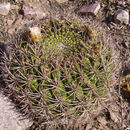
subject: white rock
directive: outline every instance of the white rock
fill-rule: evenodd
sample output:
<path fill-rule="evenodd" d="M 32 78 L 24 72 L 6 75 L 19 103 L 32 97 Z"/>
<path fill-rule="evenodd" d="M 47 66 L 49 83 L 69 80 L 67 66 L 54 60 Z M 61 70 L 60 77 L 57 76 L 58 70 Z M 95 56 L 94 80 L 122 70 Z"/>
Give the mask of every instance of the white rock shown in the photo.
<path fill-rule="evenodd" d="M 8 15 L 10 8 L 10 3 L 3 3 L 1 4 L 0 5 L 0 14 L 3 15 Z"/>
<path fill-rule="evenodd" d="M 41 31 L 39 27 L 31 27 L 27 29 L 27 35 L 29 35 L 29 38 L 34 42 L 39 42 L 41 38 Z"/>
<path fill-rule="evenodd" d="M 114 19 L 115 23 L 120 24 L 120 23 L 129 24 L 129 12 L 124 10 L 120 10 L 122 11 L 117 12 L 114 17 Z"/>

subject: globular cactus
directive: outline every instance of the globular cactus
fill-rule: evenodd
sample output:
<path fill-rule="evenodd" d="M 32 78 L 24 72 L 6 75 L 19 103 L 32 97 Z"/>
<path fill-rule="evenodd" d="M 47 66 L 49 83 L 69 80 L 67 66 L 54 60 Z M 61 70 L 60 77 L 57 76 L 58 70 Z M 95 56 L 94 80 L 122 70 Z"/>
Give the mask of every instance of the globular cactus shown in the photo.
<path fill-rule="evenodd" d="M 49 26 L 42 26 L 42 37 L 43 41 L 38 43 L 30 43 L 23 41 L 15 45 L 13 55 L 10 63 L 8 67 L 10 71 L 8 78 L 10 84 L 13 84 L 14 89 L 18 94 L 19 100 L 21 100 L 23 109 L 25 108 L 30 115 L 33 115 L 34 119 L 39 126 L 46 121 L 53 121 L 53 120 L 66 118 L 69 119 L 77 118 L 83 114 L 87 110 L 94 110 L 97 105 L 99 100 L 101 101 L 105 98 L 107 91 L 106 86 L 107 88 L 106 81 L 110 81 L 111 75 L 110 71 L 113 67 L 113 63 L 111 60 L 111 54 L 110 50 L 107 46 L 102 43 L 103 42 L 102 37 L 97 36 L 91 37 L 91 42 L 89 39 L 89 35 L 87 33 L 86 25 L 80 26 L 82 25 L 72 23 L 65 21 L 64 23 L 50 22 Z"/>

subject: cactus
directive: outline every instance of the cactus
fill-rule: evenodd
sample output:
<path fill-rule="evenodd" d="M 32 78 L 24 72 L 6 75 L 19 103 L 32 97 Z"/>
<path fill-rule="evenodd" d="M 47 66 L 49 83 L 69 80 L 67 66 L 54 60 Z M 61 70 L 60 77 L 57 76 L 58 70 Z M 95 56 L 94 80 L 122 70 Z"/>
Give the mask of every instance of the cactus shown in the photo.
<path fill-rule="evenodd" d="M 109 47 L 103 44 L 102 38 L 98 36 L 91 37 L 91 41 L 89 41 L 89 35 L 87 33 L 86 25 L 82 25 L 71 23 L 67 21 L 63 23 L 50 21 L 50 24 L 42 27 L 42 36 L 43 42 L 35 43 L 30 43 L 25 41 L 15 44 L 14 51 L 12 58 L 10 62 L 9 67 L 10 72 L 8 78 L 9 83 L 13 85 L 15 90 L 18 94 L 18 96 L 22 102 L 24 99 L 24 106 L 27 106 L 28 110 L 27 113 L 33 114 L 35 122 L 38 122 L 39 127 L 44 121 L 42 120 L 53 120 L 67 118 L 77 118 L 83 114 L 88 109 L 92 111 L 98 105 L 98 101 L 103 100 L 107 94 L 106 83 L 107 78 L 110 82 L 111 77 L 110 70 L 112 70 L 114 64 L 111 59 L 111 53 Z M 104 66 L 108 66 L 105 69 Z"/>

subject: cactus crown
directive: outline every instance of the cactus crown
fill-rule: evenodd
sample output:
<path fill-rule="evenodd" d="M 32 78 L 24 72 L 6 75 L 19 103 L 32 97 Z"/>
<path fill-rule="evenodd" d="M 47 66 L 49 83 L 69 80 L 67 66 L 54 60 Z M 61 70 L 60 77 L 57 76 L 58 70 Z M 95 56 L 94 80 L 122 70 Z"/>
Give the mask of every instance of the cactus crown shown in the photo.
<path fill-rule="evenodd" d="M 111 53 L 109 48 L 103 44 L 103 40 L 101 36 L 90 34 L 87 33 L 93 33 L 93 30 L 88 32 L 85 25 L 80 25 L 80 27 L 78 23 L 71 23 L 68 21 L 61 23 L 57 21 L 50 21 L 50 25 L 42 26 L 42 42 L 36 43 L 29 43 L 25 41 L 22 41 L 15 46 L 13 56 L 10 63 L 9 67 L 10 73 L 8 78 L 11 85 L 13 83 L 16 93 L 18 93 L 21 102 L 24 101 L 23 105 L 29 108 L 28 112 L 33 112 L 37 120 L 45 119 L 48 120 L 66 118 L 74 118 L 78 117 L 83 114 L 87 110 L 93 110 L 98 104 L 98 102 L 104 99 L 106 95 L 107 91 L 106 87 L 112 75 L 108 72 L 113 68 L 113 63 L 111 60 Z"/>

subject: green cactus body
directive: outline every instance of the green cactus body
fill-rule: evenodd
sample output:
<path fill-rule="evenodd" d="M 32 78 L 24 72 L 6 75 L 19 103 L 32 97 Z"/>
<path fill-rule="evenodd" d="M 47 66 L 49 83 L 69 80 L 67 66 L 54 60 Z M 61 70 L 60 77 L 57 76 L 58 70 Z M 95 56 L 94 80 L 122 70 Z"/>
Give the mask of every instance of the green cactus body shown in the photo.
<path fill-rule="evenodd" d="M 48 30 L 43 30 L 43 42 L 38 44 L 39 43 L 28 43 L 24 42 L 17 45 L 16 46 L 12 61 L 10 66 L 12 75 L 16 78 L 9 77 L 11 81 L 15 83 L 15 87 L 23 96 L 21 99 L 24 97 L 25 89 L 28 93 L 28 100 L 31 105 L 31 109 L 35 112 L 36 111 L 43 112 L 43 106 L 46 107 L 49 114 L 50 119 L 62 118 L 67 116 L 68 117 L 77 117 L 81 115 L 86 109 L 93 108 L 94 104 L 96 104 L 96 100 L 100 100 L 100 98 L 104 97 L 106 92 L 105 79 L 109 70 L 113 68 L 113 63 L 109 60 L 106 59 L 110 54 L 108 47 L 104 46 L 100 47 L 99 41 L 94 40 L 94 43 L 90 44 L 87 40 L 83 41 L 83 37 L 88 37 L 85 32 L 80 33 L 81 31 L 78 25 L 74 25 L 73 27 L 65 23 L 63 24 L 52 23 Z M 102 55 L 95 50 L 96 46 L 101 52 L 103 49 Z M 103 64 L 110 66 L 104 70 Z M 31 99 L 33 94 L 36 100 Z M 52 25 L 56 24 L 55 29 Z"/>

